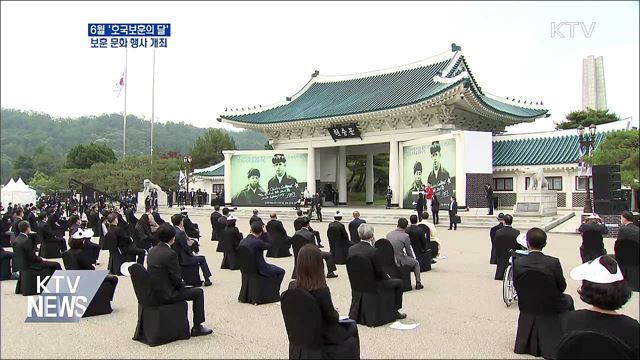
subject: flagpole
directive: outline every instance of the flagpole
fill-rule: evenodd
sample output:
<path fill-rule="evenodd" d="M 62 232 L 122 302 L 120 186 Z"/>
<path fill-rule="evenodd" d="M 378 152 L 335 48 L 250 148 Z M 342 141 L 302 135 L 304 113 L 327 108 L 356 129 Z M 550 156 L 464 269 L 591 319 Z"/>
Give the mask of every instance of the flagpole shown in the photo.
<path fill-rule="evenodd" d="M 124 86 L 124 94 L 125 92 L 124 101 L 124 106 L 123 129 L 123 160 L 125 159 L 126 155 L 126 139 L 127 105 L 127 94 L 128 78 L 127 74 L 128 58 L 128 47 L 125 47 L 125 63 Z"/>
<path fill-rule="evenodd" d="M 153 133 L 155 114 L 154 116 L 155 106 L 155 53 L 156 51 L 154 47 L 153 52 L 153 63 L 152 70 L 153 74 L 152 79 L 152 103 L 151 124 L 151 128 L 150 141 L 151 147 L 150 151 L 151 157 L 151 165 L 153 161 Z"/>

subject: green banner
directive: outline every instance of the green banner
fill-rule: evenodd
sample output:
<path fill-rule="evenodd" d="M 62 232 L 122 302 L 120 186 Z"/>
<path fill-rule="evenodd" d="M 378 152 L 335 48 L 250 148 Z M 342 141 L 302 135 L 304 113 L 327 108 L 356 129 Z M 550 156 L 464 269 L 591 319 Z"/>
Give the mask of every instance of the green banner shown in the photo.
<path fill-rule="evenodd" d="M 419 192 L 424 192 L 428 182 L 432 186 L 433 194 L 437 196 L 441 209 L 448 209 L 451 199 L 455 192 L 456 160 L 456 146 L 455 139 L 444 139 L 446 140 L 433 141 L 426 144 L 407 146 L 403 147 L 403 208 L 415 208 L 414 202 L 417 200 Z M 425 210 L 430 210 L 425 205 Z"/>
<path fill-rule="evenodd" d="M 265 154 L 234 154 L 231 158 L 231 184 L 232 204 L 238 206 L 292 206 L 298 201 L 306 186 L 307 164 L 307 153 L 288 153 L 284 151 L 265 151 Z"/>

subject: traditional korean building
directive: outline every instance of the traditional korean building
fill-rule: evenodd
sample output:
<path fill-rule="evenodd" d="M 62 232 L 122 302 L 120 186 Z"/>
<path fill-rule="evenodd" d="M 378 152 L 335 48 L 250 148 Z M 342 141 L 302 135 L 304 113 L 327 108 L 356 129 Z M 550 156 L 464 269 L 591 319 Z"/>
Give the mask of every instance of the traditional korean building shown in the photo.
<path fill-rule="evenodd" d="M 220 115 L 219 120 L 238 127 L 265 132 L 276 154 L 302 150 L 307 154 L 306 170 L 297 177 L 306 179 L 305 186 L 313 193 L 326 184 L 332 184 L 338 190 L 339 204 L 347 204 L 346 155 L 367 155 L 366 198 L 368 204 L 373 202 L 373 157 L 378 154 L 389 154 L 389 185 L 393 193 L 391 204 L 402 206 L 403 198 L 408 198 L 412 184 L 426 184 L 428 177 L 438 183 L 433 186 L 441 190 L 444 197 L 455 195 L 460 206 L 483 207 L 485 202 L 482 197 L 484 183 L 493 182 L 493 162 L 492 136 L 503 132 L 506 126 L 550 116 L 542 103 L 502 98 L 485 92 L 475 79 L 468 62 L 460 47 L 452 44 L 451 50 L 425 60 L 395 68 L 352 75 L 328 76 L 315 71 L 308 82 L 298 92 L 279 103 L 243 111 L 227 111 Z M 226 152 L 225 157 L 225 189 L 230 189 L 233 181 L 231 175 L 232 159 L 244 152 Z M 225 191 L 225 202 L 232 203 L 232 191 Z M 266 175 L 262 174 L 260 185 L 266 188 Z"/>

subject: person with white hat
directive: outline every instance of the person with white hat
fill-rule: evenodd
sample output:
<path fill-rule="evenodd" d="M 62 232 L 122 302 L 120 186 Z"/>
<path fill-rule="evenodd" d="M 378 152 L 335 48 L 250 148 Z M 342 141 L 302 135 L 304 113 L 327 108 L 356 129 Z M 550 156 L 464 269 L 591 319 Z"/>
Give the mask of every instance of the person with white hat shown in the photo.
<path fill-rule="evenodd" d="M 237 261 L 237 250 L 240 242 L 243 238 L 243 235 L 236 226 L 238 218 L 233 215 L 229 215 L 226 219 L 226 227 L 224 231 L 224 235 L 221 242 L 222 246 L 221 247 L 223 254 L 223 259 L 221 265 L 221 269 L 237 270 L 239 269 L 239 265 Z"/>
<path fill-rule="evenodd" d="M 639 353 L 640 325 L 635 319 L 616 312 L 625 305 L 631 297 L 632 293 L 623 276 L 622 272 L 615 259 L 610 255 L 604 255 L 585 263 L 573 269 L 570 273 L 571 278 L 583 282 L 577 291 L 582 301 L 590 305 L 590 308 L 574 311 L 566 314 L 563 319 L 563 330 L 565 334 L 575 331 L 593 331 L 614 337 L 629 346 L 637 358 Z"/>
<path fill-rule="evenodd" d="M 348 252 L 348 248 L 354 244 L 349 238 L 345 225 L 341 221 L 344 215 L 339 209 L 334 216 L 334 221 L 328 225 L 327 233 L 327 237 L 329 240 L 330 248 L 330 252 L 338 264 L 346 263 L 346 259 Z"/>
<path fill-rule="evenodd" d="M 556 295 L 556 307 L 555 311 L 559 314 L 568 311 L 574 310 L 574 302 L 571 296 L 563 293 L 567 286 L 559 259 L 542 253 L 542 249 L 546 246 L 547 240 L 547 236 L 543 229 L 535 227 L 527 231 L 525 239 L 529 253 L 527 256 L 518 257 L 513 266 L 514 269 L 513 276 L 515 284 L 523 274 L 528 271 L 538 271 L 549 275 L 554 278 L 557 290 Z"/>

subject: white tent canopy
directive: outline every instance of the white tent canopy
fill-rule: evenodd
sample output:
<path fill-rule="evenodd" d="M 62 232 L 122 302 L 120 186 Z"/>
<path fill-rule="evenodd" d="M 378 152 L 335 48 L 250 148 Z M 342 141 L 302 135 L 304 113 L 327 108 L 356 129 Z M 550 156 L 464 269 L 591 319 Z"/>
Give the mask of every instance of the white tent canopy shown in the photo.
<path fill-rule="evenodd" d="M 36 191 L 26 185 L 20 177 L 16 182 L 12 179 L 2 188 L 0 196 L 1 200 L 3 204 L 7 204 L 10 202 L 14 204 L 18 203 L 23 204 L 36 203 Z"/>

